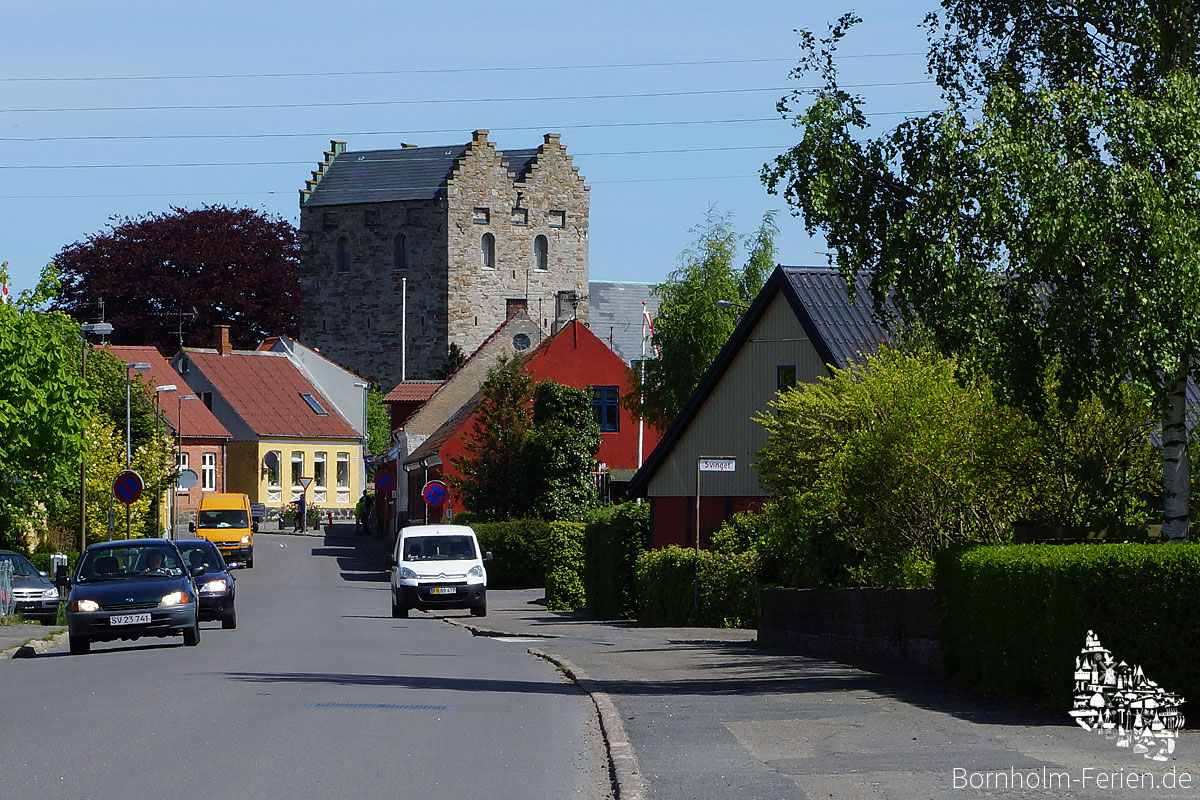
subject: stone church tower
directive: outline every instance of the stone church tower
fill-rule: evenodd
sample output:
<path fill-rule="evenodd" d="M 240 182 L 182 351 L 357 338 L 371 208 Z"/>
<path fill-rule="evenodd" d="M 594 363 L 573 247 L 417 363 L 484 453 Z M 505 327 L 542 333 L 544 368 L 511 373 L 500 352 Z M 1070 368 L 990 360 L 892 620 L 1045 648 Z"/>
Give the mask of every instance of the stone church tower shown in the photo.
<path fill-rule="evenodd" d="M 431 379 L 452 342 L 468 355 L 510 315 L 524 309 L 549 334 L 574 316 L 587 322 L 589 189 L 556 134 L 546 134 L 537 149 L 499 151 L 488 139 L 488 130 L 476 130 L 469 144 L 438 147 L 405 146 L 394 150 L 350 151 L 337 140 L 300 194 L 301 274 L 301 341 L 345 367 L 388 388 L 402 379 L 402 329 L 405 379 Z"/>

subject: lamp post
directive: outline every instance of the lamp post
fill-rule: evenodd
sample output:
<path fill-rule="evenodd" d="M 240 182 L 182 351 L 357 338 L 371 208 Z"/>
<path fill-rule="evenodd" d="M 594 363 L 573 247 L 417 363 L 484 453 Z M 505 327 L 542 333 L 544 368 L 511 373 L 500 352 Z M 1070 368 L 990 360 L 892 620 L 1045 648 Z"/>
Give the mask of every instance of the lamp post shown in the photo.
<path fill-rule="evenodd" d="M 80 554 L 86 549 L 86 480 L 87 449 L 86 432 L 81 452 L 80 475 L 80 519 L 79 536 Z M 110 335 L 114 327 L 109 323 L 100 322 L 81 325 L 81 383 L 86 383 L 86 358 L 88 345 L 87 334 Z"/>
<path fill-rule="evenodd" d="M 161 446 L 162 428 L 162 417 L 160 407 L 160 397 L 162 392 L 173 392 L 177 390 L 177 386 L 173 384 L 155 386 L 156 424 L 157 431 L 159 438 L 159 443 Z M 155 506 L 155 515 L 157 533 L 162 534 L 161 515 L 161 496 L 159 496 Z"/>
<path fill-rule="evenodd" d="M 182 418 L 181 414 L 183 401 L 197 400 L 195 394 L 181 395 L 177 394 L 176 442 L 175 457 L 176 474 L 179 470 L 179 455 L 181 451 L 182 425 Z M 171 488 L 171 505 L 170 520 L 171 530 L 168 538 L 174 539 L 178 523 L 177 516 L 177 489 L 174 481 Z M 178 478 L 177 474 L 176 483 Z"/>

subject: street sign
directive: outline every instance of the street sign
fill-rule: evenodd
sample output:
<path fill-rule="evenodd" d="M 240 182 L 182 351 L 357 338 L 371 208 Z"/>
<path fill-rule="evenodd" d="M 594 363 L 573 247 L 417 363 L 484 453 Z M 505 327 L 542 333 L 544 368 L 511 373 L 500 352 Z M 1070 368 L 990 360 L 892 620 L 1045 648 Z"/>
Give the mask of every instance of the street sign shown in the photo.
<path fill-rule="evenodd" d="M 698 470 L 702 472 L 734 472 L 736 465 L 736 457 L 700 457 L 698 460 Z"/>
<path fill-rule="evenodd" d="M 306 492 L 311 483 L 313 479 L 312 477 L 299 477 L 298 481 L 302 489 L 302 492 Z"/>
<path fill-rule="evenodd" d="M 449 488 L 444 482 L 437 480 L 433 480 L 426 483 L 422 489 L 422 497 L 428 505 L 437 506 L 443 505 L 447 500 L 449 493 Z"/>
<path fill-rule="evenodd" d="M 190 469 L 183 469 L 179 474 L 176 480 L 177 486 L 182 489 L 189 489 L 196 485 L 198 478 L 196 472 Z"/>
<path fill-rule="evenodd" d="M 141 477 L 135 470 L 124 470 L 115 477 L 113 487 L 113 492 L 115 499 L 129 506 L 140 498 L 144 487 L 144 483 Z"/>
<path fill-rule="evenodd" d="M 384 470 L 380 470 L 375 477 L 375 485 L 377 489 L 384 492 L 389 491 L 394 487 L 395 479 L 391 472 Z"/>

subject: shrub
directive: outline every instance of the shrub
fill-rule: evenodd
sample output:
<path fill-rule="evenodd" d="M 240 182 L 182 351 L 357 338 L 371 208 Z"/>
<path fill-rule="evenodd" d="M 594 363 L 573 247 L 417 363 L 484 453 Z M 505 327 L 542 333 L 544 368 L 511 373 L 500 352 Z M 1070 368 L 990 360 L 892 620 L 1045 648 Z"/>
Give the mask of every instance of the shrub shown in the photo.
<path fill-rule="evenodd" d="M 941 640 L 948 672 L 974 689 L 1003 696 L 1027 698 L 1065 708 L 1070 706 L 1075 660 L 1084 644 L 1087 631 L 1092 629 L 1117 660 L 1142 666 L 1148 678 L 1188 699 L 1200 697 L 1200 667 L 1194 656 L 1200 642 L 1200 545 L 1083 544 L 1079 545 L 1028 545 L 943 551 L 936 561 L 935 582 L 942 611 Z"/>
<path fill-rule="evenodd" d="M 500 522 L 478 523 L 472 526 L 476 533 L 482 550 L 493 552 L 493 561 L 487 565 L 489 588 L 528 588 L 541 587 L 545 585 L 550 523 L 539 520 L 513 520 Z"/>
<path fill-rule="evenodd" d="M 552 610 L 573 610 L 584 607 L 586 601 L 584 575 L 585 568 L 583 555 L 584 523 L 559 521 L 549 523 L 550 532 L 547 543 L 547 554 L 545 580 L 547 609 Z"/>
<path fill-rule="evenodd" d="M 52 581 L 55 577 L 51 567 L 50 557 L 53 554 L 49 552 L 40 552 L 29 555 L 29 559 L 36 569 L 46 572 Z M 68 570 L 72 571 L 77 561 L 79 553 L 76 551 L 67 551 L 64 553 L 68 558 Z"/>
<path fill-rule="evenodd" d="M 637 615 L 636 566 L 638 557 L 645 549 L 649 536 L 649 504 L 624 503 L 595 510 L 588 518 L 584 533 L 584 584 L 588 611 L 594 617 L 604 619 L 631 619 Z"/>
<path fill-rule="evenodd" d="M 665 549 L 645 552 L 637 559 L 638 620 L 644 625 L 661 626 L 752 627 L 758 625 L 759 591 L 755 580 L 756 556 L 753 551 L 742 553 L 716 553 L 670 546 Z M 698 602 L 694 602 L 696 584 L 698 582 Z"/>

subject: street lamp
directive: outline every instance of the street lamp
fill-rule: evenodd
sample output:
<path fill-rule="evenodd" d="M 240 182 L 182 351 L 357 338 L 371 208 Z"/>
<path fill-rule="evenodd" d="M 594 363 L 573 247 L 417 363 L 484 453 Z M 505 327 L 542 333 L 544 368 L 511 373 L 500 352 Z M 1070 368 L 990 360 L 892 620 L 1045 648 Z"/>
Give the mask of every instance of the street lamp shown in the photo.
<path fill-rule="evenodd" d="M 749 306 L 729 300 L 720 299 L 714 302 L 717 308 L 736 308 L 740 310 L 748 310 Z"/>
<path fill-rule="evenodd" d="M 171 511 L 170 515 L 171 527 L 169 538 L 174 539 L 178 523 L 177 518 L 177 489 L 174 484 L 178 482 L 179 462 L 179 455 L 181 451 L 182 411 L 182 402 L 198 399 L 194 394 L 182 395 L 177 394 L 176 448 L 175 453 L 176 480 L 171 487 Z"/>
<path fill-rule="evenodd" d="M 155 386 L 156 424 L 156 428 L 159 438 L 159 443 L 161 446 L 162 426 L 162 418 L 160 408 L 160 396 L 162 392 L 173 392 L 177 390 L 177 386 L 173 384 Z M 156 500 L 155 510 L 156 526 L 157 532 L 161 534 L 162 530 L 161 521 L 161 495 Z"/>
<path fill-rule="evenodd" d="M 79 534 L 80 554 L 86 549 L 86 485 L 87 443 L 85 431 L 81 453 L 80 474 L 80 521 Z M 86 357 L 88 344 L 87 335 L 92 334 L 106 336 L 112 334 L 113 326 L 109 323 L 90 323 L 81 325 L 81 383 L 86 385 Z"/>

